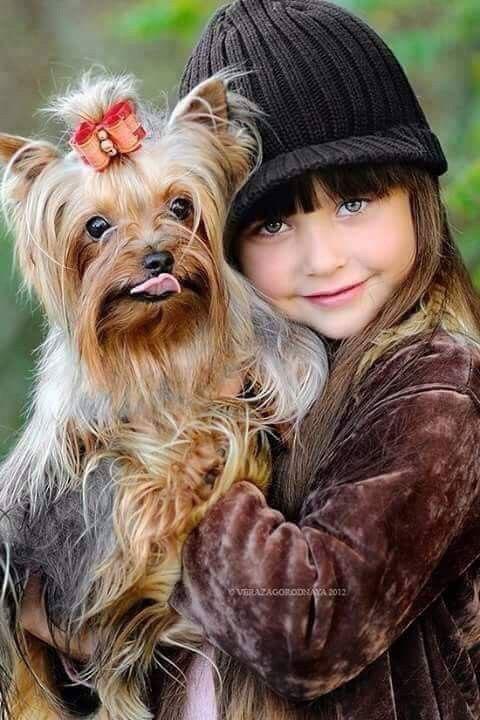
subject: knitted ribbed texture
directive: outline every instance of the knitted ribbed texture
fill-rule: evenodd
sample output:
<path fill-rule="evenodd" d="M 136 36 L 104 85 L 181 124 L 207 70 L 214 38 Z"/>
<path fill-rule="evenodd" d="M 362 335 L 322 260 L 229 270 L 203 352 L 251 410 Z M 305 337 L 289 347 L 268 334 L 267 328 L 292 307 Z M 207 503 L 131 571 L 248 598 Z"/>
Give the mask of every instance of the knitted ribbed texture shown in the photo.
<path fill-rule="evenodd" d="M 262 166 L 235 199 L 230 216 L 229 231 L 233 232 L 247 210 L 267 191 L 306 170 L 344 164 L 400 162 L 423 166 L 437 176 L 447 171 L 447 163 L 438 139 L 431 129 L 401 66 L 380 37 L 362 20 L 331 2 L 320 0 L 235 0 L 214 15 L 188 61 L 180 86 L 180 98 L 186 95 L 197 83 L 222 69 L 232 66 L 253 72 L 234 81 L 235 88 L 256 103 L 267 116 L 259 122 L 263 144 L 264 160 Z"/>

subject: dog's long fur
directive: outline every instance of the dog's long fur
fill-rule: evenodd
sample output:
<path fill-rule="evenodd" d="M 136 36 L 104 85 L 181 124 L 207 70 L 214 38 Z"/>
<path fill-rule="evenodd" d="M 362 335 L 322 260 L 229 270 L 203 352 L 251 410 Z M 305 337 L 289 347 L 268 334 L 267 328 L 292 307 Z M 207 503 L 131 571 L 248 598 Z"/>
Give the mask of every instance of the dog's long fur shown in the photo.
<path fill-rule="evenodd" d="M 248 176 L 260 155 L 253 108 L 228 88 L 233 76 L 222 74 L 202 83 L 168 115 L 162 116 L 139 104 L 132 77 L 94 77 L 87 73 L 79 86 L 55 102 L 52 111 L 73 126 L 86 117 L 95 122 L 119 99 L 132 99 L 149 135 L 142 148 L 127 156 L 115 157 L 105 171 L 97 174 L 72 152 L 66 153 L 46 142 L 0 134 L 0 159 L 6 166 L 2 187 L 3 206 L 16 238 L 16 256 L 26 283 L 40 298 L 50 327 L 41 355 L 29 420 L 18 442 L 0 469 L 0 531 L 3 578 L 0 641 L 2 708 L 18 720 L 69 716 L 56 691 L 51 650 L 20 630 L 18 611 L 29 576 L 38 575 L 43 583 L 48 617 L 72 639 L 89 629 L 97 640 L 97 649 L 79 677 L 97 690 L 102 706 L 95 716 L 138 720 L 152 718 L 148 705 L 148 673 L 159 663 L 168 672 L 168 662 L 162 662 L 162 644 L 189 644 L 195 651 L 202 633 L 168 607 L 168 598 L 181 570 L 180 554 L 184 539 L 211 506 L 236 480 L 247 478 L 266 491 L 270 473 L 268 434 L 278 426 L 291 428 L 293 439 L 300 421 L 320 394 L 328 371 L 324 347 L 314 333 L 280 315 L 244 278 L 223 260 L 222 231 L 231 198 Z M 133 299 L 127 290 L 145 280 L 144 256 L 153 250 L 170 251 L 182 293 L 155 302 Z M 210 440 L 213 452 L 208 482 L 188 470 L 189 458 Z M 249 391 L 239 398 L 217 398 L 217 387 L 241 369 L 245 374 Z M 84 226 L 93 215 L 112 219 L 112 227 L 98 243 L 88 237 Z M 193 212 L 183 222 L 172 216 L 171 203 L 175 197 L 190 198 Z"/>

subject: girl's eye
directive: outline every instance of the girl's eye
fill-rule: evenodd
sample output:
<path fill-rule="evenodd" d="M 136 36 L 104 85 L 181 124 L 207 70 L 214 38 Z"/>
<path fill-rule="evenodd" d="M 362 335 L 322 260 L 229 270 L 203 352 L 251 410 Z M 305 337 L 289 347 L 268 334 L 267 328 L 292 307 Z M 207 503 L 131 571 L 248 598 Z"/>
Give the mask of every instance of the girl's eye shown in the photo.
<path fill-rule="evenodd" d="M 188 199 L 183 197 L 179 197 L 172 200 L 169 207 L 170 211 L 175 217 L 178 221 L 184 221 L 189 218 L 193 211 L 193 206 L 192 202 Z"/>
<path fill-rule="evenodd" d="M 283 231 L 288 227 L 285 222 L 280 219 L 273 219 L 263 223 L 259 228 L 260 234 L 276 235 Z"/>
<path fill-rule="evenodd" d="M 111 226 L 106 219 L 100 216 L 93 216 L 86 224 L 86 229 L 90 236 L 95 240 L 99 240 L 104 234 Z"/>
<path fill-rule="evenodd" d="M 359 214 L 365 207 L 362 205 L 368 203 L 368 200 L 364 199 L 351 199 L 353 200 L 344 201 L 339 207 L 339 216 L 347 216 L 355 214 Z M 345 208 L 347 212 L 345 213 L 341 213 L 342 208 Z"/>

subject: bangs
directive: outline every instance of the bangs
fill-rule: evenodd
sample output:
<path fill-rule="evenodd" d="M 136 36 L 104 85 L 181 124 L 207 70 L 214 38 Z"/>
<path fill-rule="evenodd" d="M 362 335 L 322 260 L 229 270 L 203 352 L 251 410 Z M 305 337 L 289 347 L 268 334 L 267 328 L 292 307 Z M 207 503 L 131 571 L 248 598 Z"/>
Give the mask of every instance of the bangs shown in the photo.
<path fill-rule="evenodd" d="M 407 165 L 382 165 L 374 166 L 370 165 L 339 166 L 304 172 L 301 176 L 292 179 L 274 189 L 261 198 L 246 214 L 241 229 L 245 228 L 253 223 L 274 219 L 300 213 L 310 213 L 322 206 L 322 199 L 325 194 L 334 202 L 351 199 L 365 195 L 377 198 L 386 197 L 396 186 L 410 190 L 414 185 L 414 178 L 418 173 L 427 172 Z"/>

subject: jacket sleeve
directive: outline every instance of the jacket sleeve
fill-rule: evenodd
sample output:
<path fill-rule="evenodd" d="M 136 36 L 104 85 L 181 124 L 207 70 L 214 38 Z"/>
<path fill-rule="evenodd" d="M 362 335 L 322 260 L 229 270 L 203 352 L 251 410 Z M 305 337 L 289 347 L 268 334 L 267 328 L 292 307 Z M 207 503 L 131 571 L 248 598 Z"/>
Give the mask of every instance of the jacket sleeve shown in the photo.
<path fill-rule="evenodd" d="M 171 607 L 203 627 L 207 640 L 260 674 L 267 686 L 291 700 L 311 700 L 344 684 L 383 653 L 411 620 L 416 600 L 429 581 L 450 544 L 459 534 L 478 491 L 479 413 L 470 395 L 456 390 L 435 388 L 410 392 L 384 402 L 369 424 L 367 442 L 346 444 L 341 467 L 352 468 L 366 448 L 382 461 L 353 482 L 341 483 L 323 500 L 315 490 L 306 498 L 298 524 L 286 521 L 280 511 L 270 508 L 259 488 L 245 480 L 238 482 L 212 507 L 199 525 L 191 532 L 183 548 L 183 572 L 169 600 Z"/>

